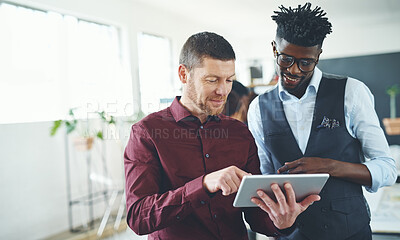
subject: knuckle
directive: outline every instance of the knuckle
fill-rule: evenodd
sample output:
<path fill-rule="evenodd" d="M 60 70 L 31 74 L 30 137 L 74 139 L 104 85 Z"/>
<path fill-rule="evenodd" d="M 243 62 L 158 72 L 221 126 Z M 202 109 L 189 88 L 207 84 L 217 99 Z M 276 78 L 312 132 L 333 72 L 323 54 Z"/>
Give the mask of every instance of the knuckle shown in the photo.
<path fill-rule="evenodd" d="M 282 198 L 278 198 L 277 201 L 280 202 L 286 202 L 286 199 Z"/>
<path fill-rule="evenodd" d="M 274 205 L 270 202 L 266 202 L 265 205 L 270 208 Z"/>
<path fill-rule="evenodd" d="M 235 166 L 231 166 L 227 168 L 230 172 L 235 171 Z"/>

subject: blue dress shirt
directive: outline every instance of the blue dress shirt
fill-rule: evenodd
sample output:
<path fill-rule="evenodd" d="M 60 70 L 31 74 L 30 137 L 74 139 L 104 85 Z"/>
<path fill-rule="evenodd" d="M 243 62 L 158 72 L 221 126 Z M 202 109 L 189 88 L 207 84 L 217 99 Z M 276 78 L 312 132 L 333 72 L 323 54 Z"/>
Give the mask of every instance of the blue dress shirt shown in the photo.
<path fill-rule="evenodd" d="M 390 156 L 390 152 L 388 144 L 374 108 L 374 97 L 366 85 L 358 80 L 349 77 L 346 85 L 345 94 L 345 104 L 344 108 L 345 114 L 346 127 L 350 135 L 359 140 L 365 157 L 367 161 L 362 164 L 366 165 L 372 176 L 372 186 L 365 189 L 370 192 L 376 192 L 380 187 L 392 185 L 396 181 L 397 173 L 394 159 Z M 279 97 L 283 104 L 285 114 L 291 129 L 300 149 L 304 153 L 306 148 L 311 129 L 314 108 L 319 85 L 322 77 L 322 72 L 316 67 L 314 73 L 304 95 L 299 99 L 289 93 L 279 84 L 277 86 L 279 89 Z M 248 122 L 249 128 L 255 139 L 261 164 L 260 168 L 263 174 L 275 173 L 271 160 L 270 153 L 266 148 L 264 144 L 263 126 L 262 124 L 258 96 L 250 105 L 248 115 Z"/>

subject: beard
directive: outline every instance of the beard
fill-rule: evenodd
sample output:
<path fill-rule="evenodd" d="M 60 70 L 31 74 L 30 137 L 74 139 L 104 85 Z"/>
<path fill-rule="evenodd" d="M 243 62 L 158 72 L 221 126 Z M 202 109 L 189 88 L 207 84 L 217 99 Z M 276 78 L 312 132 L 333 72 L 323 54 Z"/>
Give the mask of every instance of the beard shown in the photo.
<path fill-rule="evenodd" d="M 193 81 L 189 81 L 187 85 L 187 89 L 188 97 L 195 105 L 198 108 L 207 115 L 217 115 L 221 113 L 224 109 L 227 97 L 222 96 L 208 97 L 203 100 L 197 91 Z M 210 104 L 206 103 L 210 100 L 224 100 L 224 104 L 223 104 L 219 107 L 214 107 Z"/>

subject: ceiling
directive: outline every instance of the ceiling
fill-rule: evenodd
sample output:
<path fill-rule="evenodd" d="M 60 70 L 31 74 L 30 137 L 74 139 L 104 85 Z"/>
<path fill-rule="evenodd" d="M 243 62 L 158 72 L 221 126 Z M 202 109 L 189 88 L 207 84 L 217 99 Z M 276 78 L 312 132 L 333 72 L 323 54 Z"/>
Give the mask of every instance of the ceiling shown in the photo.
<path fill-rule="evenodd" d="M 295 7 L 299 4 L 304 4 L 306 1 L 288 0 L 282 0 L 278 1 L 272 0 L 196 0 L 132 0 L 173 14 L 184 19 L 189 20 L 212 31 L 217 31 L 225 34 L 232 35 L 243 40 L 255 38 L 269 39 L 274 33 L 276 27 L 270 16 L 273 15 L 273 11 L 278 10 L 278 6 L 282 5 Z M 310 1 L 313 7 L 317 5 L 322 7 L 327 13 L 327 16 L 333 25 L 333 31 L 335 30 L 335 26 L 342 25 L 346 26 L 347 21 L 353 24 L 365 24 L 372 23 L 376 21 L 400 21 L 400 0 L 337 0 L 333 1 L 323 0 Z"/>

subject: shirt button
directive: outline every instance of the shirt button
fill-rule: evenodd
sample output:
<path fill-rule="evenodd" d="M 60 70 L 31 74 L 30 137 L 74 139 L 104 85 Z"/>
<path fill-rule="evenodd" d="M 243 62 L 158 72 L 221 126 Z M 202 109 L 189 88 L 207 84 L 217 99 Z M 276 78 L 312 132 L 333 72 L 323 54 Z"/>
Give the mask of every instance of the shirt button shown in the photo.
<path fill-rule="evenodd" d="M 217 218 L 217 214 L 214 214 L 213 218 L 214 216 L 215 220 Z"/>
<path fill-rule="evenodd" d="M 180 216 L 176 216 L 176 219 L 179 220 L 180 218 Z"/>
<path fill-rule="evenodd" d="M 199 127 L 202 129 L 205 127 L 201 126 Z"/>
<path fill-rule="evenodd" d="M 329 227 L 326 223 L 323 227 L 324 229 L 328 229 Z"/>
<path fill-rule="evenodd" d="M 210 155 L 207 153 L 205 155 L 206 158 L 209 158 Z"/>
<path fill-rule="evenodd" d="M 321 211 L 325 213 L 326 211 L 327 213 L 327 209 L 325 208 L 321 208 Z"/>
<path fill-rule="evenodd" d="M 200 202 L 203 206 L 205 203 L 205 201 L 200 201 Z"/>

